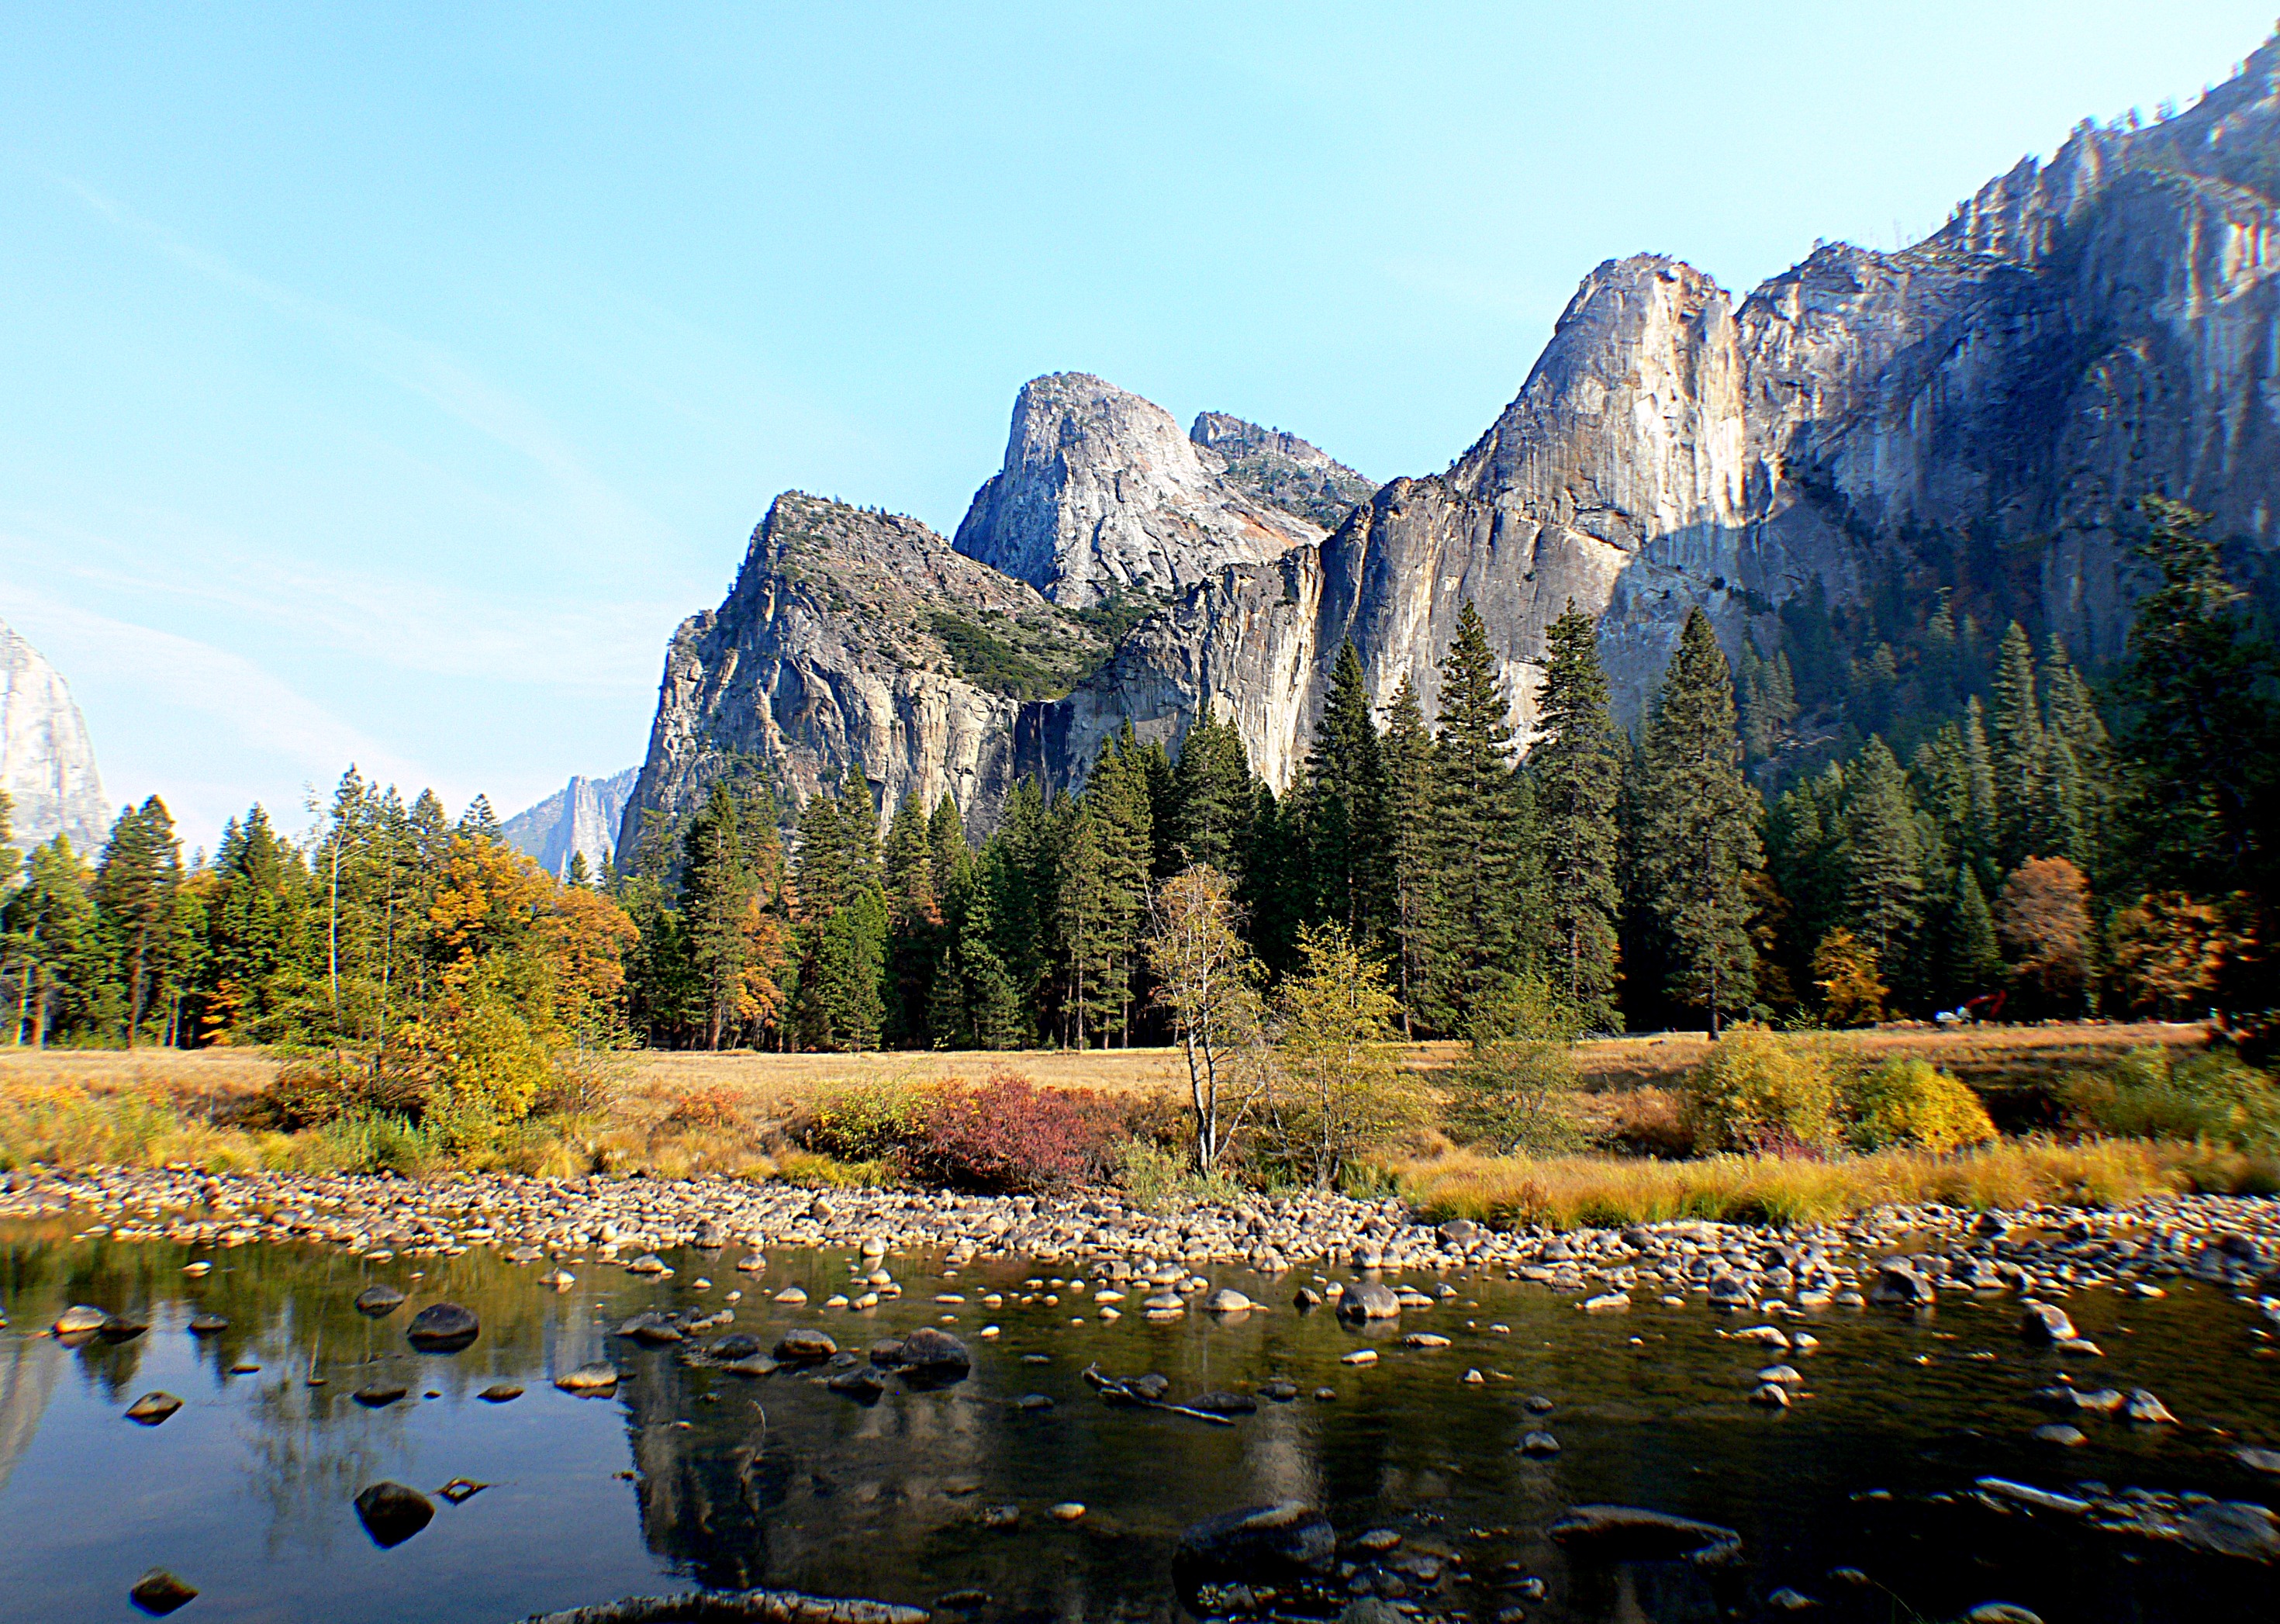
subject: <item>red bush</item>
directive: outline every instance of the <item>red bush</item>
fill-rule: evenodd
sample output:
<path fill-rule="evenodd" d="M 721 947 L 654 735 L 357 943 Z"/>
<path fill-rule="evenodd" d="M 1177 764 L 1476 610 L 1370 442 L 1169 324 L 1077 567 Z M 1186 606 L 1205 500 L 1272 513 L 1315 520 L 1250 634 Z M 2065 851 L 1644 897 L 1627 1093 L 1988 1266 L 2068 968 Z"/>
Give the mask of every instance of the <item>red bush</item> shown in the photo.
<path fill-rule="evenodd" d="M 1082 1098 L 1039 1088 L 1018 1075 L 999 1071 L 972 1089 L 945 1084 L 936 1092 L 921 1141 L 909 1152 L 913 1172 L 944 1185 L 982 1192 L 1030 1192 L 1070 1187 L 1098 1174 L 1105 1139 L 1101 1113 Z"/>

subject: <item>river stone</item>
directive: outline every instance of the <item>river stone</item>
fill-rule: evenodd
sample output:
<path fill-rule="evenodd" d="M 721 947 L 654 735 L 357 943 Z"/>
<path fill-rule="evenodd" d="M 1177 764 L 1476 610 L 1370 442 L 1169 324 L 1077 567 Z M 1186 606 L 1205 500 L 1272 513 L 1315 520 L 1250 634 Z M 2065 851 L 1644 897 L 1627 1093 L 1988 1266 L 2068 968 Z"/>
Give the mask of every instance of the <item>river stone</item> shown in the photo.
<path fill-rule="evenodd" d="M 651 1346 L 678 1344 L 686 1341 L 686 1331 L 668 1316 L 654 1311 L 648 1311 L 632 1317 L 620 1324 L 616 1334 Z"/>
<path fill-rule="evenodd" d="M 613 1391 L 620 1380 L 620 1374 L 614 1366 L 605 1361 L 595 1361 L 580 1366 L 557 1377 L 554 1385 L 560 1390 L 574 1393 L 606 1393 Z"/>
<path fill-rule="evenodd" d="M 502 1404 L 509 1402 L 522 1396 L 524 1389 L 521 1386 L 512 1383 L 498 1383 L 486 1388 L 477 1394 L 477 1398 L 490 1404 Z"/>
<path fill-rule="evenodd" d="M 817 1363 L 833 1358 L 839 1351 L 836 1343 L 827 1334 L 816 1328 L 800 1328 L 787 1332 L 779 1341 L 774 1350 L 774 1358 L 782 1363 Z"/>
<path fill-rule="evenodd" d="M 762 1344 L 759 1337 L 750 1333 L 735 1332 L 716 1339 L 706 1348 L 706 1356 L 713 1361 L 726 1364 L 750 1358 L 762 1351 Z"/>
<path fill-rule="evenodd" d="M 1294 1306 L 1303 1312 L 1310 1311 L 1321 1305 L 1324 1300 L 1322 1295 L 1308 1286 L 1301 1286 L 1296 1291 L 1293 1297 Z"/>
<path fill-rule="evenodd" d="M 228 1328 L 229 1321 L 222 1316 L 208 1312 L 202 1312 L 193 1317 L 188 1323 L 187 1328 L 191 1335 L 201 1337 L 218 1335 Z"/>
<path fill-rule="evenodd" d="M 98 1329 L 98 1334 L 104 1342 L 115 1343 L 123 1343 L 142 1335 L 149 1329 L 148 1321 L 128 1312 L 108 1315 Z"/>
<path fill-rule="evenodd" d="M 376 1283 L 362 1290 L 354 1300 L 354 1306 L 362 1313 L 375 1318 L 387 1316 L 404 1303 L 406 1295 L 396 1288 L 381 1283 Z"/>
<path fill-rule="evenodd" d="M 1286 1380 L 1274 1379 L 1261 1384 L 1258 1389 L 1259 1396 L 1275 1403 L 1290 1403 L 1300 1395 L 1297 1385 Z"/>
<path fill-rule="evenodd" d="M 1533 1429 L 1523 1435 L 1519 1447 L 1521 1453 L 1531 1458 L 1546 1458 L 1559 1454 L 1562 1446 L 1555 1435 L 1548 1431 Z"/>
<path fill-rule="evenodd" d="M 1431 1332 L 1413 1332 L 1404 1335 L 1401 1340 L 1403 1346 L 1419 1350 L 1432 1350 L 1448 1347 L 1452 1344 L 1449 1336 Z"/>
<path fill-rule="evenodd" d="M 1933 1303 L 1937 1294 L 1930 1278 L 1906 1259 L 1890 1258 L 1880 1264 L 1877 1280 L 1867 1295 L 1868 1303 L 1879 1305 L 1920 1306 Z"/>
<path fill-rule="evenodd" d="M 153 1567 L 143 1574 L 130 1589 L 128 1598 L 136 1608 L 150 1616 L 164 1617 L 182 1607 L 199 1594 L 195 1588 L 164 1568 Z"/>
<path fill-rule="evenodd" d="M 404 1385 L 374 1382 L 359 1388 L 350 1396 L 359 1405 L 368 1408 L 380 1408 L 397 1402 L 407 1397 L 408 1389 Z"/>
<path fill-rule="evenodd" d="M 875 1403 L 884 1393 L 884 1386 L 874 1368 L 865 1365 L 859 1365 L 830 1376 L 825 1383 L 828 1389 L 867 1405 Z"/>
<path fill-rule="evenodd" d="M 1215 1313 L 1247 1312 L 1259 1305 L 1243 1293 L 1229 1288 L 1223 1288 L 1209 1293 L 1202 1305 L 1205 1310 Z"/>
<path fill-rule="evenodd" d="M 154 1390 L 137 1398 L 124 1412 L 126 1418 L 145 1426 L 155 1427 L 169 1418 L 181 1407 L 183 1402 L 178 1397 L 163 1390 Z"/>
<path fill-rule="evenodd" d="M 903 1339 L 899 1361 L 906 1381 L 926 1385 L 948 1385 L 964 1380 L 971 1369 L 972 1357 L 967 1346 L 956 1336 L 932 1327 L 921 1327 Z"/>
<path fill-rule="evenodd" d="M 1213 1391 L 1188 1399 L 1183 1407 L 1209 1414 L 1231 1417 L 1256 1413 L 1259 1406 L 1256 1399 L 1251 1396 L 1227 1391 Z"/>
<path fill-rule="evenodd" d="M 2280 1520 L 2265 1506 L 2249 1503 L 2214 1503 L 2199 1507 L 2184 1523 L 2188 1541 L 2215 1553 L 2269 1564 L 2280 1560 Z"/>
<path fill-rule="evenodd" d="M 2176 1418 L 2156 1395 L 2146 1389 L 2139 1389 L 2130 1394 L 2123 1411 L 2126 1419 L 2131 1422 L 2145 1425 L 2176 1424 Z"/>
<path fill-rule="evenodd" d="M 667 1266 L 653 1253 L 644 1253 L 624 1266 L 628 1272 L 645 1275 L 661 1275 L 672 1273 Z"/>
<path fill-rule="evenodd" d="M 764 1254 L 755 1252 L 739 1258 L 735 1266 L 740 1272 L 757 1273 L 765 1271 L 769 1262 Z"/>
<path fill-rule="evenodd" d="M 97 1331 L 112 1318 L 108 1311 L 89 1305 L 80 1305 L 68 1307 L 57 1318 L 50 1328 L 58 1337 L 85 1335 Z"/>
<path fill-rule="evenodd" d="M 1771 1593 L 1767 1598 L 1768 1606 L 1780 1612 L 1803 1612 L 1820 1606 L 1819 1601 L 1791 1588 L 1784 1587 Z"/>
<path fill-rule="evenodd" d="M 2026 1608 L 2006 1602 L 1991 1601 L 1976 1605 L 1963 1615 L 1962 1624 L 2044 1624 L 2040 1617 Z"/>
<path fill-rule="evenodd" d="M 2078 1428 L 2066 1423 L 2047 1423 L 2032 1428 L 2031 1436 L 2037 1441 L 2060 1447 L 2079 1447 L 2087 1442 L 2086 1435 Z"/>
<path fill-rule="evenodd" d="M 2280 1451 L 2243 1446 L 2233 1451 L 2235 1459 L 2251 1470 L 2280 1477 Z"/>
<path fill-rule="evenodd" d="M 1172 1569 L 1175 1587 L 1183 1604 L 1198 1615 L 1207 1610 L 1197 1605 L 1198 1595 L 1205 1587 L 1236 1584 L 1278 1589 L 1327 1574 L 1335 1561 L 1336 1540 L 1331 1524 L 1320 1512 L 1301 1504 L 1288 1503 L 1230 1512 L 1195 1523 L 1183 1531 L 1174 1553 Z"/>
<path fill-rule="evenodd" d="M 2027 1299 L 2022 1304 L 2021 1334 L 2030 1343 L 2050 1344 L 2079 1340 L 2076 1328 L 2068 1315 L 2054 1305 L 2034 1299 Z"/>
<path fill-rule="evenodd" d="M 1791 1395 L 1784 1386 L 1771 1382 L 1759 1383 L 1750 1396 L 1751 1402 L 1768 1408 L 1785 1409 L 1792 1404 Z"/>
<path fill-rule="evenodd" d="M 353 1504 L 357 1515 L 374 1543 L 383 1551 L 399 1545 L 422 1530 L 434 1519 L 435 1505 L 421 1492 L 397 1482 L 384 1481 L 367 1487 L 356 1497 Z"/>
<path fill-rule="evenodd" d="M 1398 1319 L 1401 1312 L 1401 1304 L 1397 1293 L 1381 1281 L 1366 1281 L 1350 1283 L 1344 1289 L 1337 1302 L 1340 1317 L 1352 1320 Z"/>
<path fill-rule="evenodd" d="M 1606 1505 L 1574 1505 L 1545 1529 L 1548 1537 L 1573 1557 L 1606 1563 L 1631 1561 L 1683 1559 L 1701 1566 L 1722 1564 L 1738 1554 L 1742 1542 L 1738 1533 L 1729 1528 L 1643 1508 Z"/>
<path fill-rule="evenodd" d="M 471 1310 L 453 1303 L 441 1302 L 430 1305 L 417 1314 L 407 1328 L 407 1340 L 415 1350 L 424 1352 L 453 1353 L 464 1349 L 475 1342 L 481 1329 L 477 1317 Z"/>

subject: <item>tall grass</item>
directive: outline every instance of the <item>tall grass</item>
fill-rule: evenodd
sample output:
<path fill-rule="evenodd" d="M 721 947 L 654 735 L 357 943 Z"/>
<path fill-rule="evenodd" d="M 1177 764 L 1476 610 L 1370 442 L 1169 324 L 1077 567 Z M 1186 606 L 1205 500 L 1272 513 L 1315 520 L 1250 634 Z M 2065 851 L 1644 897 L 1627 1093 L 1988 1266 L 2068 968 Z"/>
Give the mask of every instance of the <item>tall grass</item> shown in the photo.
<path fill-rule="evenodd" d="M 2269 1194 L 2280 1191 L 2280 1159 L 2209 1145 L 2099 1139 L 2073 1144 L 2027 1139 L 1946 1155 L 1900 1151 L 1819 1159 L 1729 1154 L 1677 1162 L 1588 1157 L 1485 1158 L 1460 1151 L 1435 1159 L 1384 1164 L 1404 1197 L 1433 1219 L 1544 1224 L 1561 1228 L 1687 1219 L 1791 1224 L 1832 1220 L 1887 1204 L 1935 1202 L 1976 1209 L 2013 1208 L 2032 1202 L 2113 1207 L 2153 1194 L 2195 1192 Z"/>

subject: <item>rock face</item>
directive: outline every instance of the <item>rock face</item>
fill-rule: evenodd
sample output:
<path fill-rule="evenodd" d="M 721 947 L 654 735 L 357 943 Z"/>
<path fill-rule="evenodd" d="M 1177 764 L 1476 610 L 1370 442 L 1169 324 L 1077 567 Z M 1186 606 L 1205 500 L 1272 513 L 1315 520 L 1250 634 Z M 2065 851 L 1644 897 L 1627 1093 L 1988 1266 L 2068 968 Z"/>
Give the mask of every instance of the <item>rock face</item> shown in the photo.
<path fill-rule="evenodd" d="M 1546 627 L 1571 604 L 1595 617 L 1621 714 L 1642 710 L 1689 611 L 1704 606 L 1731 651 L 1748 632 L 1771 650 L 1781 604 L 1817 589 L 1841 605 L 1882 585 L 1916 594 L 1995 572 L 2040 598 L 2044 623 L 2092 663 L 2120 653 L 2138 581 L 2129 558 L 2138 497 L 2163 493 L 2209 512 L 2230 546 L 2270 553 L 2280 509 L 2280 41 L 2186 113 L 2144 129 L 2079 127 L 2047 165 L 2029 159 L 1976 194 L 1931 238 L 1891 254 L 1834 243 L 1739 299 L 1683 262 L 1653 255 L 1607 261 L 1585 278 L 1518 395 L 1486 433 L 1441 474 L 1392 480 L 1321 534 L 1359 479 L 1299 440 L 1206 412 L 1184 438 L 1157 407 L 1080 373 L 1041 378 L 1021 390 L 1004 468 L 982 487 L 959 532 L 957 550 L 1073 608 L 1144 592 L 1171 598 L 1101 662 L 1090 643 L 1067 692 L 925 689 L 939 649 L 804 621 L 796 704 L 754 680 L 750 663 L 778 672 L 794 639 L 788 622 L 729 655 L 737 598 L 676 638 L 641 797 L 677 807 L 705 737 L 796 759 L 780 782 L 802 797 L 850 760 L 883 788 L 948 787 L 982 827 L 1012 775 L 1073 789 L 1121 726 L 1174 748 L 1206 710 L 1234 721 L 1257 769 L 1280 792 L 1296 779 L 1341 644 L 1352 639 L 1379 704 L 1412 677 L 1431 717 L 1440 661 L 1467 599 L 1483 617 L 1521 726 L 1531 724 Z M 863 515 L 865 524 L 933 556 L 922 527 Z M 863 682 L 822 678 L 858 664 Z"/>
<path fill-rule="evenodd" d="M 106 837 L 110 813 L 84 721 L 61 675 L 22 637 L 0 621 L 0 787 L 11 798 L 12 843 L 26 850 L 62 833 L 82 852 L 92 856 Z"/>
<path fill-rule="evenodd" d="M 1028 583 L 1056 603 L 1078 608 L 1125 594 L 1166 594 L 1184 590 L 1230 564 L 1259 562 L 1322 538 L 1322 526 L 1252 495 L 1267 479 L 1229 477 L 1229 458 L 1187 437 L 1162 408 L 1088 374 L 1060 373 L 1025 384 L 1016 401 L 1004 466 L 979 489 L 954 542 L 959 551 Z M 1272 451 L 1293 469 L 1297 457 Z"/>
<path fill-rule="evenodd" d="M 1221 412 L 1200 412 L 1188 431 L 1191 442 L 1224 459 L 1224 478 L 1259 502 L 1310 520 L 1327 531 L 1333 530 L 1377 489 L 1377 484 L 1299 437 Z"/>
<path fill-rule="evenodd" d="M 1106 637 L 1023 583 L 962 555 L 919 521 L 791 492 L 778 497 L 753 536 L 741 573 L 722 606 L 684 621 L 670 646 L 647 758 L 622 818 L 620 866 L 637 865 L 644 812 L 656 810 L 670 820 L 690 810 L 737 756 L 759 762 L 781 797 L 800 804 L 852 767 L 870 782 L 885 819 L 906 794 L 929 807 L 950 793 L 967 816 L 990 824 L 1012 777 L 1014 736 L 1024 702 L 1062 692 L 1107 653 Z"/>
<path fill-rule="evenodd" d="M 573 776 L 565 788 L 505 821 L 501 830 L 507 843 L 532 858 L 558 879 L 566 874 L 573 855 L 583 855 L 589 872 L 597 875 L 613 855 L 624 809 L 640 772 L 635 766 L 603 779 Z"/>

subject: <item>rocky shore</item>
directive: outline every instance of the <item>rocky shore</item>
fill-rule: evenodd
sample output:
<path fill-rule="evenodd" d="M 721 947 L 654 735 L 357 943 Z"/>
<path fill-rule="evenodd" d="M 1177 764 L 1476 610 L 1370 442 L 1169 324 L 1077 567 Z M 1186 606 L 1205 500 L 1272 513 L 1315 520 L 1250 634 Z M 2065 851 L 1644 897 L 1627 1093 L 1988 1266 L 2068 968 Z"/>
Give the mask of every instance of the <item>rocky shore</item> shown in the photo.
<path fill-rule="evenodd" d="M 65 1217 L 88 1221 L 79 1234 L 218 1248 L 262 1243 L 326 1245 L 372 1258 L 458 1255 L 481 1246 L 526 1264 L 574 1255 L 627 1261 L 684 1245 L 750 1253 L 766 1246 L 845 1248 L 871 1258 L 923 1251 L 956 1262 L 998 1256 L 1058 1262 L 1112 1280 L 1232 1266 L 1271 1274 L 1302 1269 L 1406 1272 L 1494 1271 L 1576 1297 L 1584 1310 L 1618 1312 L 1642 1297 L 1778 1313 L 1829 1305 L 1929 1304 L 1943 1293 L 2007 1293 L 2046 1301 L 2079 1289 L 2110 1288 L 2158 1295 L 2165 1280 L 2188 1276 L 2257 1297 L 2280 1320 L 2280 1202 L 2248 1197 L 2160 1197 L 2117 1210 L 2040 1207 L 2001 1214 L 1931 1205 L 1882 1207 L 1842 1223 L 1787 1229 L 1683 1220 L 1611 1228 L 1497 1230 L 1463 1220 L 1429 1227 L 1397 1202 L 1306 1192 L 1165 1215 L 1141 1211 L 1108 1191 L 1035 1198 L 878 1189 L 828 1192 L 731 1180 L 543 1179 L 491 1174 L 432 1181 L 342 1175 L 212 1174 L 171 1169 L 50 1173 L 35 1169 L 0 1175 L 0 1220 Z"/>

